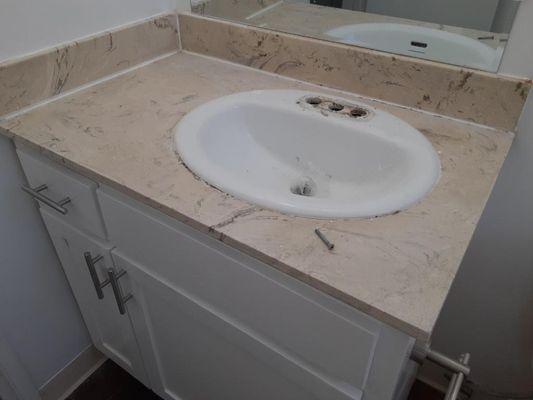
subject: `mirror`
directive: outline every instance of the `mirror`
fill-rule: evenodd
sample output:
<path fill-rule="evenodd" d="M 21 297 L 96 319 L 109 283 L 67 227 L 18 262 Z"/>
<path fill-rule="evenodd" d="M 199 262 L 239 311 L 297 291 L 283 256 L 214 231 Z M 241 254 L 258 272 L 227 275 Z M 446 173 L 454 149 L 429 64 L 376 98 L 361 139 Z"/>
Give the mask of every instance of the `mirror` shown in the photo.
<path fill-rule="evenodd" d="M 191 0 L 192 12 L 204 15 L 269 29 L 409 56 L 494 72 L 498 69 L 520 0 Z"/>

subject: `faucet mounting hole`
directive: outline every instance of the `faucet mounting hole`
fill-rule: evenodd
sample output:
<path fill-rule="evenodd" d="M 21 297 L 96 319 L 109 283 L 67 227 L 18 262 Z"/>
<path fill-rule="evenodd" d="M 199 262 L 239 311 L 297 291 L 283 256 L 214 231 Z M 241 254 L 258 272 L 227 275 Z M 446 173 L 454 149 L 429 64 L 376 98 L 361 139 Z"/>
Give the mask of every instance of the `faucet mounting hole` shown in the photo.
<path fill-rule="evenodd" d="M 329 109 L 336 112 L 340 111 L 344 109 L 344 106 L 342 104 L 334 103 L 334 102 L 329 105 Z"/>
<path fill-rule="evenodd" d="M 321 99 L 318 97 L 311 97 L 306 99 L 306 102 L 311 105 L 318 105 L 322 103 L 322 99 Z"/>
<path fill-rule="evenodd" d="M 353 117 L 358 118 L 362 118 L 367 116 L 368 115 L 368 111 L 362 108 L 358 107 L 354 107 L 350 112 L 350 115 Z"/>

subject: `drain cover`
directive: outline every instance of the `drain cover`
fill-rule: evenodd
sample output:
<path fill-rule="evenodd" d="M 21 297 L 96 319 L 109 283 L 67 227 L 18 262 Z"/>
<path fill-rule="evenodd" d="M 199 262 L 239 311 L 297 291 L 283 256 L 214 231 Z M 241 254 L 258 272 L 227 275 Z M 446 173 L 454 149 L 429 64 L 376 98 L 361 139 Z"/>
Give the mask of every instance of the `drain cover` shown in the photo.
<path fill-rule="evenodd" d="M 303 177 L 295 182 L 291 185 L 290 190 L 293 194 L 310 197 L 314 196 L 316 192 L 316 184 L 311 178 L 307 177 Z"/>

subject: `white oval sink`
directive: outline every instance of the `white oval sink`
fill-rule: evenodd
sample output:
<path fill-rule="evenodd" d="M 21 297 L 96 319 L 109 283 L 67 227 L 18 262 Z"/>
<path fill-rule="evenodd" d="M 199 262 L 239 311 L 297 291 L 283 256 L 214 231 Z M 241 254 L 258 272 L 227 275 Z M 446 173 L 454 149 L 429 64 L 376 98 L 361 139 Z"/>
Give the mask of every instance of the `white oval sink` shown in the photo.
<path fill-rule="evenodd" d="M 266 90 L 240 93 L 223 97 L 200 106 L 185 116 L 174 129 L 176 150 L 189 169 L 210 184 L 234 196 L 258 205 L 293 215 L 322 218 L 371 217 L 392 213 L 405 209 L 419 201 L 430 191 L 440 175 L 440 161 L 430 142 L 418 131 L 406 123 L 386 112 L 361 104 L 316 93 L 286 90 Z M 331 100 L 346 107 L 340 111 L 330 111 Z M 317 97 L 324 100 L 318 105 L 309 104 L 308 99 Z"/>
<path fill-rule="evenodd" d="M 363 23 L 342 26 L 326 31 L 325 34 L 341 42 L 379 50 L 449 63 L 457 65 L 493 71 L 497 70 L 503 51 L 503 47 L 493 48 L 482 42 L 466 36 L 442 30 L 413 25 L 390 23 Z"/>

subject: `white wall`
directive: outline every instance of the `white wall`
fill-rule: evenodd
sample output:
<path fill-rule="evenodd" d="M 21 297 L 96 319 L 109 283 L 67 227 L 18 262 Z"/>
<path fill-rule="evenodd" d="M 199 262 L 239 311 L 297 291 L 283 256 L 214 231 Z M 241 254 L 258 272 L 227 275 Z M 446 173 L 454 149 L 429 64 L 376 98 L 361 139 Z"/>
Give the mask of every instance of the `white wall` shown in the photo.
<path fill-rule="evenodd" d="M 174 10 L 176 6 L 176 0 L 11 0 L 0 0 L 0 62 L 10 58 L 17 57 L 62 43 L 78 39 L 99 32 L 164 12 Z"/>
<path fill-rule="evenodd" d="M 457 276 L 434 331 L 432 346 L 438 350 L 455 356 L 465 351 L 471 352 L 472 380 L 484 387 L 500 392 L 533 393 L 533 96 L 530 95 L 520 121 L 517 135 Z"/>
<path fill-rule="evenodd" d="M 472 380 L 484 388 L 499 392 L 505 392 L 533 396 L 533 94 L 530 94 L 520 120 L 517 135 L 477 229 L 438 321 L 433 337 L 433 348 L 455 356 L 464 351 L 472 352 Z M 511 41 L 500 72 L 533 79 L 533 0 L 525 0 L 520 7 L 511 35 Z M 490 399 L 495 398 L 479 392 L 476 399 Z M 435 377 L 435 371 L 427 369 L 423 373 L 431 378 Z"/>
<path fill-rule="evenodd" d="M 517 11 L 520 6 L 521 2 L 516 0 L 499 0 L 495 15 L 490 31 L 494 32 L 503 33 L 509 33 L 513 25 L 517 12 Z"/>
<path fill-rule="evenodd" d="M 47 234 L 33 202 L 19 189 L 24 179 L 11 142 L 0 135 L 0 326 L 4 336 L 27 370 L 36 387 L 40 387 L 57 372 L 63 368 L 91 343 L 89 337 Z M 0 62 L 77 39 L 175 9 L 177 4 L 182 11 L 188 9 L 188 0 L 0 0 Z"/>
<path fill-rule="evenodd" d="M 367 12 L 382 14 L 393 16 L 430 22 L 490 31 L 499 0 L 389 0 L 367 0 Z"/>
<path fill-rule="evenodd" d="M 511 33 L 510 40 L 505 50 L 499 73 L 514 76 L 533 78 L 533 0 L 523 0 L 518 11 Z"/>
<path fill-rule="evenodd" d="M 42 385 L 90 344 L 90 339 L 61 267 L 39 214 L 32 200 L 19 189 L 25 180 L 12 144 L 8 139 L 0 136 L 0 318 L 0 326 L 3 335 L 28 371 L 37 389 Z"/>
<path fill-rule="evenodd" d="M 36 387 L 26 369 L 21 363 L 17 354 L 13 352 L 11 345 L 5 339 L 0 330 L 0 399 L 7 400 L 15 400 L 19 399 L 30 400 L 39 400 L 39 395 Z"/>

